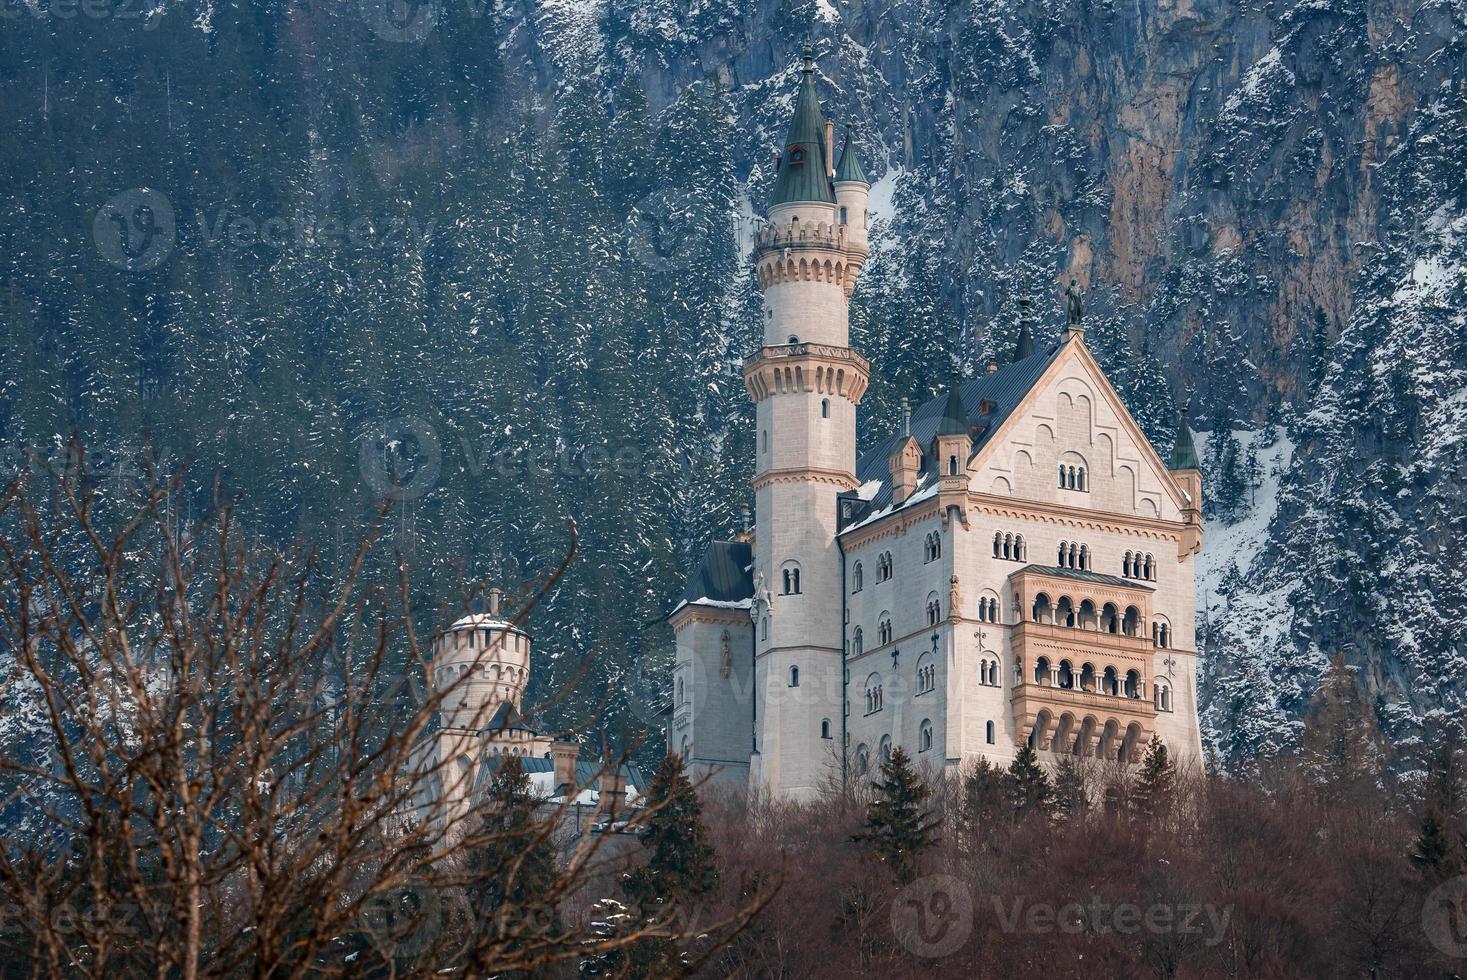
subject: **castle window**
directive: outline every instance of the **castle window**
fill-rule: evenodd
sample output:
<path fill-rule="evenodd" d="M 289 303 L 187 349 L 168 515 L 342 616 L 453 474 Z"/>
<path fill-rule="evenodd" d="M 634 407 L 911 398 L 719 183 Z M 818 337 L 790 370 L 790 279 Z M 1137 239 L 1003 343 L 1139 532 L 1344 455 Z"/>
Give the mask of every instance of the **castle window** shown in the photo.
<path fill-rule="evenodd" d="M 929 655 L 924 654 L 919 660 L 917 668 L 917 695 L 929 693 L 935 690 L 935 680 L 936 668 Z"/>
<path fill-rule="evenodd" d="M 801 146 L 795 144 L 790 146 L 787 152 L 787 159 L 792 166 L 800 165 L 804 162 L 805 156 L 805 152 Z M 797 223 L 799 219 L 797 216 L 792 219 L 792 223 Z"/>
<path fill-rule="evenodd" d="M 888 735 L 884 735 L 879 744 L 879 758 L 880 762 L 883 766 L 890 762 L 892 747 L 892 738 Z"/>
<path fill-rule="evenodd" d="M 869 771 L 869 751 L 866 745 L 863 743 L 857 746 L 855 757 L 855 765 L 858 776 L 865 776 Z"/>
<path fill-rule="evenodd" d="M 789 687 L 800 687 L 800 678 L 798 666 L 791 666 L 789 672 Z"/>
<path fill-rule="evenodd" d="M 854 593 L 862 591 L 863 587 L 863 564 L 859 561 L 854 564 L 852 572 L 852 579 L 853 583 L 852 592 Z"/>
<path fill-rule="evenodd" d="M 993 545 L 993 556 L 996 558 L 1002 557 L 1001 553 L 1002 545 L 1002 532 L 997 532 L 996 530 Z"/>
<path fill-rule="evenodd" d="M 879 645 L 884 645 L 892 642 L 893 636 L 893 632 L 892 625 L 889 613 L 883 612 L 879 620 L 878 629 L 878 641 Z"/>
<path fill-rule="evenodd" d="M 793 334 L 788 336 L 788 345 L 795 345 L 799 343 L 798 336 Z"/>
<path fill-rule="evenodd" d="M 1132 577 L 1132 553 L 1128 551 L 1125 554 L 1123 561 L 1123 577 L 1129 578 Z"/>
<path fill-rule="evenodd" d="M 768 447 L 767 430 L 760 430 L 760 452 L 768 452 Z"/>
<path fill-rule="evenodd" d="M 1082 570 L 1088 570 L 1090 566 L 1088 547 L 1081 544 L 1079 551 L 1079 563 L 1078 568 Z"/>
<path fill-rule="evenodd" d="M 761 641 L 768 641 L 768 617 L 762 617 L 760 623 L 760 637 Z"/>
<path fill-rule="evenodd" d="M 1139 698 L 1141 695 L 1141 687 L 1140 676 L 1138 672 L 1134 670 L 1129 670 L 1126 675 L 1124 689 L 1125 696 L 1129 698 Z"/>
<path fill-rule="evenodd" d="M 830 403 L 829 399 L 822 399 L 821 406 L 821 418 L 830 418 Z"/>
<path fill-rule="evenodd" d="M 842 225 L 846 225 L 848 221 L 848 210 L 846 206 L 842 206 L 840 209 L 840 222 Z"/>
<path fill-rule="evenodd" d="M 890 580 L 893 576 L 893 560 L 890 552 L 883 552 L 878 557 L 878 582 Z"/>
<path fill-rule="evenodd" d="M 872 714 L 882 710 L 883 703 L 881 678 L 879 674 L 873 673 L 868 678 L 865 686 L 866 714 Z"/>
<path fill-rule="evenodd" d="M 823 739 L 831 739 L 831 723 L 829 719 L 826 719 L 822 719 L 820 727 L 821 737 Z"/>
<path fill-rule="evenodd" d="M 679 678 L 677 682 L 677 701 L 679 704 L 686 703 L 685 688 L 684 679 Z"/>
<path fill-rule="evenodd" d="M 992 720 L 986 722 L 986 740 L 987 744 L 991 745 L 995 744 L 995 726 Z"/>
<path fill-rule="evenodd" d="M 941 619 L 940 602 L 936 593 L 930 593 L 926 604 L 927 626 L 936 626 Z"/>
<path fill-rule="evenodd" d="M 1143 573 L 1142 577 L 1147 580 L 1155 581 L 1153 559 L 1149 554 L 1145 556 L 1143 563 Z"/>
<path fill-rule="evenodd" d="M 956 454 L 949 457 L 949 467 L 948 472 L 950 476 L 955 476 L 959 475 L 958 462 Z"/>
<path fill-rule="evenodd" d="M 933 728 L 930 720 L 924 719 L 919 726 L 918 743 L 918 752 L 925 752 L 931 749 L 933 742 Z"/>
<path fill-rule="evenodd" d="M 941 545 L 941 533 L 937 531 L 931 531 L 924 538 L 924 562 L 931 562 L 936 560 L 941 557 L 942 550 Z"/>
<path fill-rule="evenodd" d="M 861 627 L 856 627 L 853 633 L 851 641 L 851 657 L 859 657 L 863 651 L 863 632 Z"/>
<path fill-rule="evenodd" d="M 1014 543 L 1014 560 L 1023 561 L 1027 559 L 1027 552 L 1024 540 L 1021 534 L 1015 536 Z"/>
<path fill-rule="evenodd" d="M 796 562 L 787 562 L 782 570 L 782 592 L 786 595 L 796 595 L 801 594 L 800 568 Z"/>

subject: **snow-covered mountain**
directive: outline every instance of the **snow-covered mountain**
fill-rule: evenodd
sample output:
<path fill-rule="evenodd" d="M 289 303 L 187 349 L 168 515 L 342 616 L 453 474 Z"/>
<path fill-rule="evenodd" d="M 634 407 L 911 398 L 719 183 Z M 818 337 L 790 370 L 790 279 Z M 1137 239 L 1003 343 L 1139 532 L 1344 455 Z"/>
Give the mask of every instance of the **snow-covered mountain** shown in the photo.
<path fill-rule="evenodd" d="M 559 557 L 571 516 L 582 529 L 580 561 L 533 620 L 551 688 L 594 655 L 590 680 L 565 713 L 648 719 L 660 694 L 640 680 L 667 652 L 656 627 L 690 557 L 737 522 L 752 453 L 737 363 L 758 333 L 743 251 L 767 190 L 804 38 L 814 41 L 828 114 L 852 130 L 876 187 L 877 245 L 853 309 L 854 341 L 879 372 L 863 405 L 863 446 L 893 424 L 897 402 L 1010 350 L 1019 297 L 1031 295 L 1049 333 L 1060 326 L 1059 285 L 1074 277 L 1086 291 L 1090 341 L 1155 442 L 1169 447 L 1179 403 L 1202 433 L 1212 513 L 1203 592 L 1204 722 L 1218 750 L 1239 759 L 1289 745 L 1324 664 L 1337 653 L 1359 668 L 1387 734 L 1400 745 L 1427 714 L 1460 712 L 1467 603 L 1463 553 L 1464 275 L 1467 1 L 1227 0 L 878 2 L 467 0 L 319 5 L 158 0 L 136 16 L 56 18 L 38 4 L 0 35 L 0 114 L 25 151 L 0 164 L 7 221 L 0 229 L 0 306 L 13 353 L 0 368 L 0 418 L 11 444 L 50 447 L 72 429 L 118 460 L 143 442 L 226 473 L 267 533 L 348 541 L 383 484 L 384 460 L 418 465 L 393 530 L 426 598 L 454 588 L 459 573 L 526 576 Z M 113 219 L 142 199 L 154 224 L 119 231 Z"/>

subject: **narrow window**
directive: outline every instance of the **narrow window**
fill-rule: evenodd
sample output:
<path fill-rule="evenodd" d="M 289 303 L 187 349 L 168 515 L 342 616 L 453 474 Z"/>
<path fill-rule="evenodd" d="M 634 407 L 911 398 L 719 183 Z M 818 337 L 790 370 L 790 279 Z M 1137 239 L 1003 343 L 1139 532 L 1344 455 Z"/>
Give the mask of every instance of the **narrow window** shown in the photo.
<path fill-rule="evenodd" d="M 840 223 L 844 225 L 848 223 L 848 211 L 847 207 L 843 206 L 840 209 Z"/>
<path fill-rule="evenodd" d="M 789 687 L 800 687 L 800 681 L 799 670 L 798 666 L 790 666 L 790 676 Z"/>
<path fill-rule="evenodd" d="M 995 744 L 995 729 L 994 722 L 990 720 L 986 724 L 986 742 L 991 745 Z"/>
<path fill-rule="evenodd" d="M 831 723 L 829 719 L 822 719 L 820 731 L 821 731 L 821 739 L 831 739 Z"/>
<path fill-rule="evenodd" d="M 829 399 L 823 399 L 821 403 L 821 414 L 822 418 L 829 418 L 830 408 L 830 404 Z"/>
<path fill-rule="evenodd" d="M 958 475 L 958 463 L 956 455 L 949 456 L 949 475 L 954 476 Z"/>

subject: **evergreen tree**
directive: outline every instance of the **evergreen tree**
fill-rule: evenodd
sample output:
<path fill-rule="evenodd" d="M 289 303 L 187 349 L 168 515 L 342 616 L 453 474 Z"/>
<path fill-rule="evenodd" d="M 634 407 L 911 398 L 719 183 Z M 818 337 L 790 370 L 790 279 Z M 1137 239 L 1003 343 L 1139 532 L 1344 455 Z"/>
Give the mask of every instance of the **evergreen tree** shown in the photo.
<path fill-rule="evenodd" d="M 1424 788 L 1420 829 L 1409 856 L 1427 882 L 1436 883 L 1461 872 L 1466 857 L 1462 824 L 1463 797 L 1461 764 L 1456 746 L 1440 730 L 1436 735 L 1438 743 L 1433 753 Z"/>
<path fill-rule="evenodd" d="M 989 836 L 1005 817 L 1010 796 L 1005 771 L 992 764 L 984 757 L 980 757 L 964 779 L 962 800 L 959 812 L 959 824 L 965 838 L 974 846 L 988 840 Z"/>
<path fill-rule="evenodd" d="M 1337 654 L 1310 703 L 1305 719 L 1305 728 L 1300 747 L 1301 763 L 1326 798 L 1338 801 L 1357 799 L 1376 788 L 1382 760 L 1378 722 L 1353 670 L 1345 664 L 1343 656 Z"/>
<path fill-rule="evenodd" d="M 1176 774 L 1175 767 L 1164 744 L 1154 734 L 1130 795 L 1130 801 L 1133 813 L 1141 819 L 1155 819 L 1164 817 L 1169 811 L 1174 801 Z"/>
<path fill-rule="evenodd" d="M 493 929 L 502 935 L 556 936 L 564 931 L 558 915 L 553 913 L 548 921 L 525 922 L 526 908 L 542 915 L 545 895 L 549 893 L 557 878 L 556 854 L 547 823 L 538 816 L 539 802 L 518 756 L 502 756 L 487 790 L 479 834 L 482 842 L 469 852 L 470 893 L 475 906 L 477 927 Z M 523 978 L 537 974 L 519 973 Z"/>
<path fill-rule="evenodd" d="M 1063 756 L 1056 768 L 1053 793 L 1055 816 L 1063 821 L 1082 815 L 1088 809 L 1089 803 L 1083 772 L 1073 756 Z"/>
<path fill-rule="evenodd" d="M 1018 753 L 1008 769 L 1009 808 L 1012 820 L 1017 824 L 1032 816 L 1048 818 L 1054 814 L 1054 796 L 1052 784 L 1049 776 L 1038 762 L 1036 752 L 1032 746 L 1025 745 Z"/>
<path fill-rule="evenodd" d="M 904 749 L 897 747 L 882 765 L 880 781 L 876 785 L 876 798 L 868 805 L 865 830 L 853 836 L 854 841 L 866 843 L 880 861 L 889 865 L 898 881 L 909 882 L 915 877 L 922 853 L 936 843 L 935 831 L 940 822 L 929 818 L 926 807 L 930 791 L 912 765 Z"/>

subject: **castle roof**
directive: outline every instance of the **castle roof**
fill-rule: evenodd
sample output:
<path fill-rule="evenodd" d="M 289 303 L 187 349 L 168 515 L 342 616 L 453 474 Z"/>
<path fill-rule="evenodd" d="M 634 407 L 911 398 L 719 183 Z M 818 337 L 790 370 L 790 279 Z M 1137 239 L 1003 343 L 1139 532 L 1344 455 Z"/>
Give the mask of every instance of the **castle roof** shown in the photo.
<path fill-rule="evenodd" d="M 1177 432 L 1172 451 L 1169 469 L 1174 470 L 1183 470 L 1187 469 L 1200 470 L 1200 464 L 1185 411 L 1180 414 Z"/>
<path fill-rule="evenodd" d="M 966 412 L 963 403 L 960 378 L 955 377 L 949 388 L 942 418 L 936 432 L 936 436 L 968 435 L 969 431 Z"/>
<path fill-rule="evenodd" d="M 690 579 L 675 609 L 687 605 L 700 605 L 730 608 L 749 608 L 754 592 L 752 580 L 752 549 L 749 543 L 736 541 L 714 541 L 709 544 L 702 561 Z"/>
<path fill-rule="evenodd" d="M 1015 363 L 1033 356 L 1035 352 L 1034 342 L 1029 320 L 1028 301 L 1024 300 L 1021 304 L 1020 327 L 1015 347 L 1014 358 Z"/>
<path fill-rule="evenodd" d="M 835 203 L 835 195 L 829 178 L 824 143 L 824 123 L 815 86 L 813 52 L 810 44 L 805 44 L 802 77 L 794 114 L 779 165 L 777 178 L 770 204 L 775 205 L 798 202 Z"/>
<path fill-rule="evenodd" d="M 519 761 L 530 780 L 533 793 L 538 798 L 550 801 L 559 801 L 563 798 L 555 781 L 554 759 L 542 756 L 520 756 Z M 575 765 L 577 789 L 575 802 L 584 805 L 593 805 L 599 802 L 599 778 L 605 768 L 604 764 L 593 759 L 578 759 Z M 640 768 L 630 764 L 620 765 L 621 782 L 627 794 L 626 801 L 629 806 L 639 805 L 648 782 Z M 477 778 L 479 788 L 486 787 L 505 755 L 488 755 L 483 758 Z"/>
<path fill-rule="evenodd" d="M 1073 569 L 1057 566 L 1045 566 L 1030 564 L 1019 570 L 1023 573 L 1032 573 L 1093 584 L 1149 591 L 1156 591 L 1152 587 L 1135 580 L 1084 570 Z"/>
<path fill-rule="evenodd" d="M 847 126 L 835 176 L 835 181 L 857 181 L 870 184 L 860 164 L 855 148 L 852 144 L 850 130 Z"/>
<path fill-rule="evenodd" d="M 929 445 L 947 420 L 955 392 L 976 453 L 1012 413 L 1062 348 L 1057 346 L 1004 367 L 994 373 L 981 375 L 962 383 L 943 397 L 931 399 L 917 408 L 911 416 L 911 433 L 921 445 Z M 863 505 L 861 514 L 852 516 L 851 522 L 864 520 L 890 508 L 892 491 L 889 468 L 889 456 L 905 435 L 897 431 L 878 443 L 858 460 L 857 477 L 863 486 L 857 493 Z M 936 479 L 935 461 L 925 454 L 917 488 L 907 502 L 916 502 Z"/>

